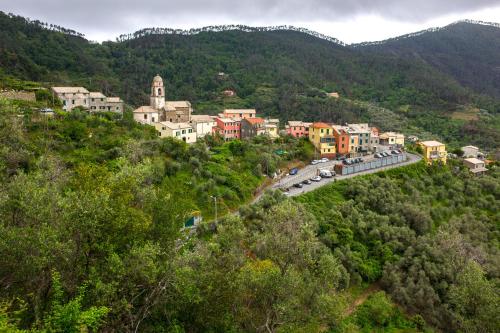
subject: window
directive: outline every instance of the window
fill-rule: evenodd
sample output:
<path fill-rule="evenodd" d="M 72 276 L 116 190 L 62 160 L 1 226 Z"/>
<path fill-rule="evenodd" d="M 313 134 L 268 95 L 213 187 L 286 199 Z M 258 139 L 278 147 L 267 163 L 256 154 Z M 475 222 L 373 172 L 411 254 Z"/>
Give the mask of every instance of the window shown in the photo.
<path fill-rule="evenodd" d="M 176 136 L 180 136 L 180 132 L 178 131 L 174 132 L 176 133 Z"/>
<path fill-rule="evenodd" d="M 161 132 L 160 132 L 158 132 L 158 136 L 160 136 L 161 138 L 162 134 Z"/>
<path fill-rule="evenodd" d="M 324 129 L 321 129 L 321 133 L 324 133 Z"/>
<path fill-rule="evenodd" d="M 101 98 L 101 102 L 105 101 L 103 100 L 105 99 Z"/>
<path fill-rule="evenodd" d="M 95 100 L 95 98 L 90 99 L 92 100 L 93 103 Z"/>
<path fill-rule="evenodd" d="M 192 133 L 192 129 L 190 129 L 189 128 L 188 133 Z"/>
<path fill-rule="evenodd" d="M 117 112 L 119 109 L 118 105 L 116 108 Z"/>
<path fill-rule="evenodd" d="M 186 134 L 186 130 L 182 130 L 182 134 Z"/>
<path fill-rule="evenodd" d="M 147 119 L 147 114 L 144 114 L 144 119 Z"/>
<path fill-rule="evenodd" d="M 158 95 L 160 95 L 161 97 L 162 92 L 161 88 L 158 88 Z"/>
<path fill-rule="evenodd" d="M 72 104 L 75 104 L 75 100 L 72 100 Z"/>
<path fill-rule="evenodd" d="M 153 116 L 152 118 L 152 122 L 155 122 L 155 118 Z"/>
<path fill-rule="evenodd" d="M 63 105 L 66 106 L 66 101 L 63 101 Z"/>
<path fill-rule="evenodd" d="M 343 148 L 345 148 L 345 145 L 343 144 L 340 146 Z"/>

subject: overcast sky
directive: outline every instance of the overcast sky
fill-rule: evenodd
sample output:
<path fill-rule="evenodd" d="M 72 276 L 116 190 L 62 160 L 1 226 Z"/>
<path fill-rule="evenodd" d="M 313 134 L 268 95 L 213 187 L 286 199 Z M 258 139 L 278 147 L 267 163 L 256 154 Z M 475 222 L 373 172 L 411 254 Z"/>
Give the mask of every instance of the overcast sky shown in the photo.
<path fill-rule="evenodd" d="M 442 26 L 461 19 L 470 19 L 494 22 L 500 22 L 500 0 L 250 0 L 107 0 L 0 0 L 0 10 L 63 26 L 84 33 L 88 39 L 98 41 L 113 40 L 122 33 L 129 33 L 147 27 L 163 27 L 187 29 L 210 25 L 233 24 L 241 24 L 254 26 L 289 25 L 311 29 L 336 38 L 348 43 L 380 40 L 432 27 Z"/>

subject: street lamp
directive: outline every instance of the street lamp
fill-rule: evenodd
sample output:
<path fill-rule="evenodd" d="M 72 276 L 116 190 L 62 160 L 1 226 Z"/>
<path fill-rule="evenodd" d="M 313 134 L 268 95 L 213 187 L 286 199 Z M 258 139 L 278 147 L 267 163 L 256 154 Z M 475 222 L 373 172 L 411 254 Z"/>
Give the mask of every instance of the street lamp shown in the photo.
<path fill-rule="evenodd" d="M 214 200 L 215 214 L 215 220 L 217 223 L 217 197 L 215 196 L 209 196 Z"/>

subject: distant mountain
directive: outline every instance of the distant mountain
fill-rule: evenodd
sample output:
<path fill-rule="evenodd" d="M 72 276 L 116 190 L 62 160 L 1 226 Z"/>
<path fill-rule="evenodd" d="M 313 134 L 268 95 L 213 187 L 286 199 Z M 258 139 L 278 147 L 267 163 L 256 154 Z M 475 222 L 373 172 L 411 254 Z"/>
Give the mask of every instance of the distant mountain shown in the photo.
<path fill-rule="evenodd" d="M 181 31 L 165 34 L 165 29 L 146 29 L 138 32 L 120 42 L 106 42 L 101 45 L 89 42 L 73 32 L 69 34 L 49 30 L 51 25 L 2 14 L 0 18 L 0 66 L 5 71 L 31 80 L 94 85 L 102 90 L 121 94 L 132 105 L 140 104 L 145 100 L 151 78 L 157 73 L 165 77 L 170 98 L 183 98 L 198 102 L 215 100 L 221 90 L 229 87 L 235 89 L 240 97 L 247 99 L 263 87 L 279 90 L 287 86 L 298 92 L 307 92 L 309 88 L 340 91 L 342 95 L 377 102 L 389 102 L 391 106 L 422 103 L 426 106 L 439 107 L 444 104 L 462 104 L 471 100 L 470 93 L 452 78 L 421 62 L 417 62 L 396 55 L 370 54 L 328 40 L 309 31 L 274 29 L 252 29 L 237 26 L 226 29 L 219 27 L 217 32 L 206 29 L 193 34 Z M 221 82 L 216 79 L 217 72 L 229 73 L 230 80 Z"/>
<path fill-rule="evenodd" d="M 470 88 L 479 93 L 500 97 L 500 24 L 469 21 L 460 21 L 442 28 L 428 30 L 391 39 L 381 42 L 352 45 L 366 54 L 386 54 L 421 61 L 451 76 L 464 86 Z"/>

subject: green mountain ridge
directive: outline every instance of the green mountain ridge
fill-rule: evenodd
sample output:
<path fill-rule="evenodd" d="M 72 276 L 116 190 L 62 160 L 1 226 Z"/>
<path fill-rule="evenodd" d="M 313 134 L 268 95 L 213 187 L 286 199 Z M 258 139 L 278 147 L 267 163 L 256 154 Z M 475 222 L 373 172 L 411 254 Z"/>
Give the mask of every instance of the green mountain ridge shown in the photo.
<path fill-rule="evenodd" d="M 378 53 L 398 56 L 421 61 L 456 79 L 462 85 L 470 88 L 478 93 L 487 94 L 499 98 L 500 92 L 500 25 L 475 23 L 463 21 L 442 28 L 399 37 L 378 43 L 359 44 L 356 48 L 368 54 Z"/>

